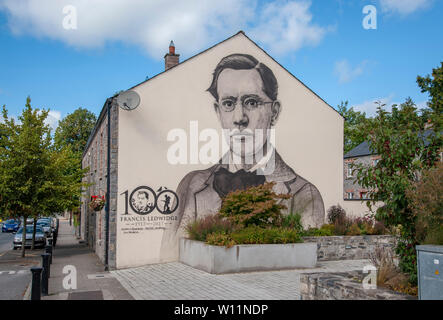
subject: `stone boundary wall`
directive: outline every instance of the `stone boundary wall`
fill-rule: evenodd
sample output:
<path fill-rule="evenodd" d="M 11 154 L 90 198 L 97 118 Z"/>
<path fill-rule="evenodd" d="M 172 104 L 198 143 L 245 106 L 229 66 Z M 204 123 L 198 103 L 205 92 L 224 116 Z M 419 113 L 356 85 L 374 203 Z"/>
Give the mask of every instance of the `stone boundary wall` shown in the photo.
<path fill-rule="evenodd" d="M 312 237 L 303 237 L 304 242 L 317 242 L 317 260 L 320 261 L 348 260 L 363 259 L 368 259 L 371 252 L 373 252 L 376 246 L 382 246 L 389 250 L 394 250 L 396 243 L 396 239 L 394 236 L 386 235 L 366 235 L 362 236 L 334 236 Z"/>
<path fill-rule="evenodd" d="M 364 277 L 362 272 L 351 272 L 347 273 L 317 273 L 301 274 L 300 279 L 300 292 L 301 300 L 417 300 L 417 297 L 398 293 L 384 288 L 370 289 L 364 289 L 362 283 L 355 280 L 355 278 L 361 279 Z"/>

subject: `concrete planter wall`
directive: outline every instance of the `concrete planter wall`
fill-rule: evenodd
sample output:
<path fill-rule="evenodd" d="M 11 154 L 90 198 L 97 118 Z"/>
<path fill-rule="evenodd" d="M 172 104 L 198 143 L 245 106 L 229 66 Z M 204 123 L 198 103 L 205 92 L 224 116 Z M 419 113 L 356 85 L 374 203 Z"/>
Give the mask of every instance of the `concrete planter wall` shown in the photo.
<path fill-rule="evenodd" d="M 182 238 L 180 240 L 180 252 L 179 261 L 192 267 L 214 274 L 255 271 L 275 270 L 301 268 L 311 268 L 315 267 L 317 260 L 317 244 L 313 243 L 281 244 L 249 245 L 237 245 L 230 248 L 208 245 L 203 242 Z"/>
<path fill-rule="evenodd" d="M 318 248 L 317 253 L 317 257 L 318 261 L 348 260 L 357 259 L 368 259 L 371 252 L 374 252 L 375 246 L 382 246 L 389 250 L 393 250 L 396 245 L 396 239 L 394 236 L 386 235 L 366 235 L 364 236 L 335 236 L 313 237 L 305 237 L 302 239 L 306 242 L 311 242 L 316 243 Z"/>

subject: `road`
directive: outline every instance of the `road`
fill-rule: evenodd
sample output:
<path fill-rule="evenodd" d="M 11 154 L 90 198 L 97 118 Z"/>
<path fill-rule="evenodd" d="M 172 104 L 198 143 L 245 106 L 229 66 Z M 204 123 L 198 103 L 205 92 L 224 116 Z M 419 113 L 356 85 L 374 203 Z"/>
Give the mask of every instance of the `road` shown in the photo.
<path fill-rule="evenodd" d="M 25 259 L 20 258 L 20 251 L 12 251 L 12 243 L 14 234 L 10 233 L 4 233 L 0 232 L 0 300 L 19 300 L 23 299 L 23 295 L 31 279 L 30 268 L 35 264 L 30 260 L 38 258 L 41 250 L 27 251 Z"/>
<path fill-rule="evenodd" d="M 0 256 L 5 252 L 12 249 L 12 243 L 14 235 L 11 233 L 6 233 L 0 232 Z"/>

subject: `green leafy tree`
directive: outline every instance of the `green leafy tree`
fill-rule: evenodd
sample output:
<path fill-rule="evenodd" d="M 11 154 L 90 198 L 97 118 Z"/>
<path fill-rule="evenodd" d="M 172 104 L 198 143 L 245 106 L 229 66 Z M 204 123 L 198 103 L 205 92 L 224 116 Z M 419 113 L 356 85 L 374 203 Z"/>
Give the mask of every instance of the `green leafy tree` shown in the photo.
<path fill-rule="evenodd" d="M 367 139 L 371 147 L 381 158 L 376 166 L 367 166 L 363 164 L 354 165 L 358 183 L 369 190 L 370 199 L 367 203 L 370 208 L 372 204 L 381 200 L 385 205 L 376 210 L 376 219 L 383 222 L 388 226 L 401 226 L 400 240 L 396 250 L 400 257 L 400 269 L 410 275 L 410 282 L 416 282 L 416 262 L 415 245 L 419 243 L 416 238 L 416 217 L 411 209 L 409 200 L 406 196 L 406 190 L 410 189 L 412 183 L 418 179 L 420 172 L 434 164 L 436 159 L 430 152 L 423 138 L 425 129 L 421 118 L 412 100 L 409 98 L 399 106 L 393 105 L 390 113 L 384 109 L 384 104 L 379 103 L 376 116 L 373 121 L 366 123 L 363 129 L 367 134 Z"/>
<path fill-rule="evenodd" d="M 79 195 L 82 184 L 78 180 L 84 173 L 76 167 L 77 156 L 70 148 L 55 148 L 51 136 L 51 131 L 45 121 L 49 111 L 37 109 L 33 110 L 28 96 L 25 108 L 18 118 L 18 124 L 13 118 L 9 118 L 5 107 L 3 107 L 3 121 L 1 128 L 4 133 L 0 149 L 0 210 L 15 218 L 23 218 L 23 231 L 22 240 L 25 244 L 26 224 L 27 218 L 36 218 L 40 216 L 49 216 L 55 212 L 59 212 L 70 206 L 79 205 Z M 22 256 L 25 257 L 25 246 L 22 246 Z M 35 238 L 34 231 L 33 244 Z"/>
<path fill-rule="evenodd" d="M 55 142 L 56 146 L 61 147 L 69 145 L 75 153 L 81 154 L 85 147 L 91 132 L 93 129 L 97 120 L 95 114 L 87 110 L 88 109 L 79 108 L 72 113 L 68 115 L 62 120 L 59 123 L 57 128 L 55 132 Z"/>
<path fill-rule="evenodd" d="M 417 83 L 420 88 L 422 93 L 428 93 L 430 99 L 427 104 L 429 107 L 422 111 L 422 115 L 423 119 L 428 121 L 429 127 L 432 128 L 434 134 L 429 136 L 428 139 L 429 144 L 427 158 L 428 161 L 433 161 L 439 154 L 443 145 L 443 137 L 442 135 L 443 127 L 443 61 L 439 67 L 432 70 L 432 76 L 428 75 L 425 77 L 417 76 Z"/>
<path fill-rule="evenodd" d="M 345 118 L 344 127 L 344 153 L 348 152 L 360 144 L 365 141 L 365 134 L 361 127 L 367 122 L 371 120 L 365 116 L 366 114 L 359 111 L 355 111 L 352 106 L 350 109 L 348 106 L 348 101 L 343 102 L 337 107 L 339 114 Z"/>
<path fill-rule="evenodd" d="M 78 108 L 72 113 L 68 115 L 61 121 L 60 121 L 55 133 L 55 144 L 57 148 L 68 148 L 73 152 L 71 166 L 67 168 L 65 174 L 69 175 L 76 172 L 81 172 L 81 164 L 82 154 L 86 146 L 89 137 L 96 123 L 96 118 L 95 114 L 83 108 Z M 81 195 L 81 189 L 73 192 L 73 202 L 79 204 L 66 209 L 72 213 L 78 210 L 78 206 L 81 204 L 77 201 L 77 197 L 79 200 Z M 81 182 L 82 175 L 78 175 L 78 182 Z"/>

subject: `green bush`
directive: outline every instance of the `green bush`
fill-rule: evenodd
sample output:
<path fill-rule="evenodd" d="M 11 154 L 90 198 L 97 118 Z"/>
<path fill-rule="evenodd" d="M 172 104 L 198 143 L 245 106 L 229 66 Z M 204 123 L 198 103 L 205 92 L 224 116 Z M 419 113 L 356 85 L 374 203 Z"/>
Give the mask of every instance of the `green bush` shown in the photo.
<path fill-rule="evenodd" d="M 319 228 L 310 228 L 306 231 L 304 233 L 305 236 L 333 236 L 335 228 L 334 225 L 330 224 L 326 224 Z"/>
<path fill-rule="evenodd" d="M 383 223 L 375 220 L 369 217 L 359 218 L 345 218 L 341 221 L 336 220 L 336 222 L 332 224 L 325 224 L 320 228 L 311 228 L 303 233 L 307 236 L 345 236 L 372 235 L 378 235 L 387 234 L 388 232 Z"/>
<path fill-rule="evenodd" d="M 246 228 L 235 230 L 229 234 L 222 232 L 215 232 L 207 236 L 206 243 L 212 245 L 225 246 L 229 247 L 238 244 L 278 244 L 297 243 L 302 242 L 301 235 L 294 230 L 280 227 L 272 227 L 264 228 L 256 226 L 251 226 Z"/>
<path fill-rule="evenodd" d="M 230 235 L 223 231 L 219 231 L 207 235 L 206 241 L 206 244 L 213 245 L 231 247 L 235 245 L 236 244 L 234 240 L 232 239 Z"/>
<path fill-rule="evenodd" d="M 303 227 L 301 221 L 301 215 L 298 213 L 291 213 L 288 215 L 284 215 L 282 219 L 281 227 L 291 229 L 295 229 L 299 234 L 303 233 Z"/>

